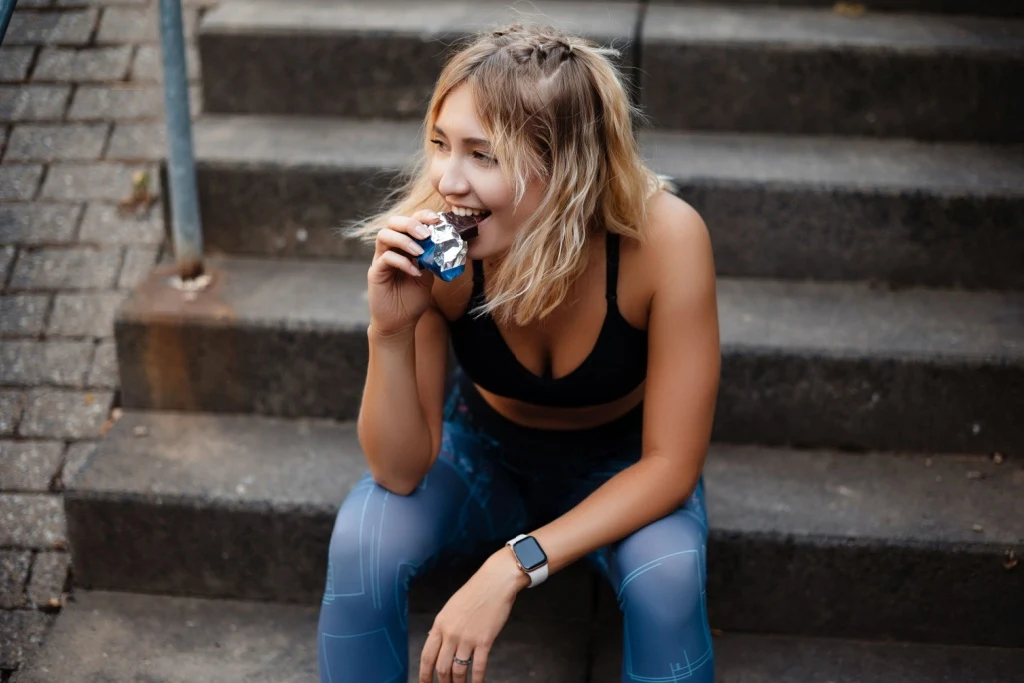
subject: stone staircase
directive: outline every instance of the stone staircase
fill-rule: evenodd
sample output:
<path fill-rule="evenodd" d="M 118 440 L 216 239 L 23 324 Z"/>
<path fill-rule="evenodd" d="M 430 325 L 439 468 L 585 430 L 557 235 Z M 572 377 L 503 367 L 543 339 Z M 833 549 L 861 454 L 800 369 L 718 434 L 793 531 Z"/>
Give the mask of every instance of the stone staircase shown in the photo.
<path fill-rule="evenodd" d="M 820 0 L 709 3 L 539 2 L 520 6 L 624 51 L 624 66 L 654 127 L 641 133 L 645 153 L 658 171 L 673 177 L 710 226 L 718 265 L 723 357 L 722 383 L 706 477 L 710 521 L 708 594 L 719 681 L 731 683 L 1018 682 L 1024 670 L 1024 402 L 1024 24 L 1017 0 L 878 0 L 863 17 L 845 17 Z M 199 33 L 205 113 L 194 131 L 212 287 L 191 299 L 166 286 L 166 267 L 139 288 L 118 315 L 117 338 L 124 413 L 89 460 L 66 478 L 65 500 L 75 591 L 35 662 L 13 679 L 19 683 L 67 681 L 316 682 L 316 625 L 334 514 L 364 466 L 353 428 L 366 365 L 365 249 L 337 236 L 341 222 L 371 211 L 416 148 L 418 122 L 448 45 L 460 36 L 512 17 L 499 3 L 294 0 L 227 0 L 205 16 Z M 580 564 L 521 596 L 491 658 L 488 682 L 618 683 L 622 624 L 612 591 Z M 415 663 L 433 615 L 475 568 L 422 578 L 411 590 L 410 660 Z"/>

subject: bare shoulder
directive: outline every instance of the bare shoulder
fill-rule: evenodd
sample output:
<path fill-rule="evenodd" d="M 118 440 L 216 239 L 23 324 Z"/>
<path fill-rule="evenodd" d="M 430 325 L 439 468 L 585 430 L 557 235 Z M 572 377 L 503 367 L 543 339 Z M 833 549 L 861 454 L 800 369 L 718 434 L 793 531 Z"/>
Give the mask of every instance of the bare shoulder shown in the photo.
<path fill-rule="evenodd" d="M 698 212 L 685 201 L 669 192 L 662 190 L 652 196 L 648 209 L 648 221 L 645 238 L 639 250 L 644 269 L 656 278 L 652 283 L 655 294 L 663 286 L 677 286 L 683 282 L 697 284 L 715 278 L 710 236 L 707 227 Z"/>

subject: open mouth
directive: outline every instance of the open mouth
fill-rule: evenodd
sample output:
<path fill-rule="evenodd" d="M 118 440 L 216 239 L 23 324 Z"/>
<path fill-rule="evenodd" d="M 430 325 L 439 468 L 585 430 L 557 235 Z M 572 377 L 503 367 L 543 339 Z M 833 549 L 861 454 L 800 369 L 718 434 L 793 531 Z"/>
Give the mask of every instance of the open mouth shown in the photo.
<path fill-rule="evenodd" d="M 445 221 L 452 225 L 460 236 L 465 240 L 470 240 L 477 236 L 479 232 L 478 225 L 492 214 L 488 210 L 481 213 L 473 215 L 458 215 L 452 212 L 445 212 L 441 214 Z"/>

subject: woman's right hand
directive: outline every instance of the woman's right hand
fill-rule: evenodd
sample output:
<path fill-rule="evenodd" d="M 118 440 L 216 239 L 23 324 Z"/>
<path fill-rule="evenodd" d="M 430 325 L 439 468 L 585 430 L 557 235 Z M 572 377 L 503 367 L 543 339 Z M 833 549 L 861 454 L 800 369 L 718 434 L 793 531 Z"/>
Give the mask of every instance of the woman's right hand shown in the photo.
<path fill-rule="evenodd" d="M 368 274 L 368 294 L 371 324 L 376 332 L 383 335 L 412 331 L 430 303 L 433 273 L 419 268 L 416 259 L 424 250 L 414 241 L 430 236 L 430 229 L 423 224 L 438 223 L 439 219 L 433 211 L 421 210 L 409 217 L 396 215 L 389 217 L 386 227 L 377 234 L 375 252 Z"/>

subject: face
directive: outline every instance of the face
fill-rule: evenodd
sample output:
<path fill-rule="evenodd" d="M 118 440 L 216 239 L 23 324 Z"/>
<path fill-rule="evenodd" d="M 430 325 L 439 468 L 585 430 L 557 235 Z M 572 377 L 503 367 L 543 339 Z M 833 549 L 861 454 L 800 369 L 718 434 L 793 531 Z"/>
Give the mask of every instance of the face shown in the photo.
<path fill-rule="evenodd" d="M 535 179 L 530 181 L 523 199 L 518 206 L 514 206 L 514 190 L 510 180 L 499 166 L 477 117 L 471 88 L 465 83 L 450 92 L 443 103 L 433 129 L 429 134 L 432 147 L 429 168 L 430 179 L 436 191 L 448 204 L 448 210 L 457 207 L 490 211 L 490 215 L 479 224 L 479 235 L 468 242 L 468 259 L 484 259 L 498 255 L 509 248 L 518 229 L 536 209 L 543 194 L 543 183 Z"/>

